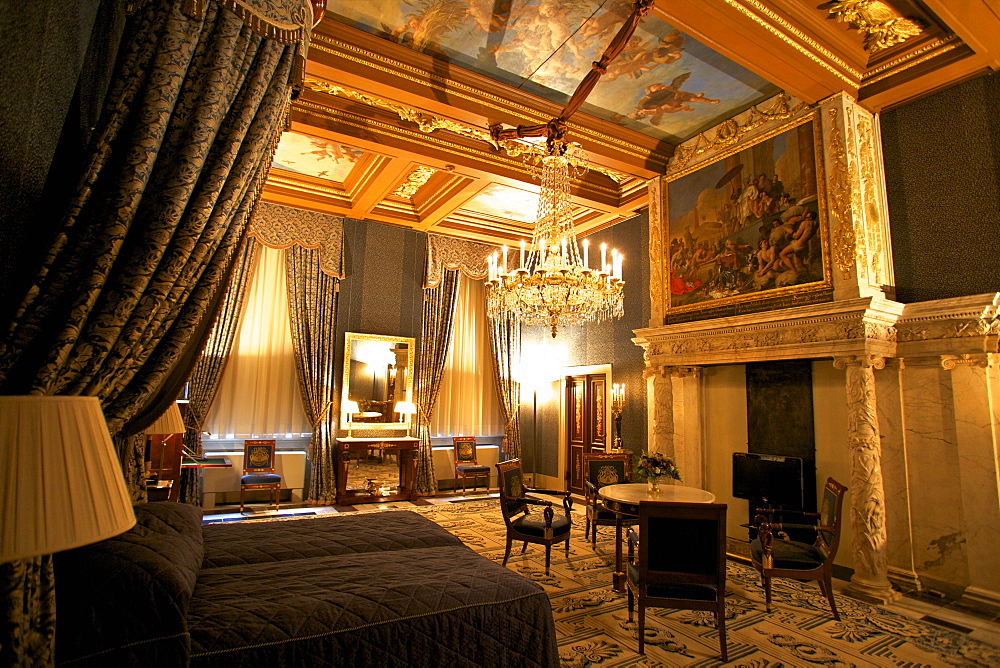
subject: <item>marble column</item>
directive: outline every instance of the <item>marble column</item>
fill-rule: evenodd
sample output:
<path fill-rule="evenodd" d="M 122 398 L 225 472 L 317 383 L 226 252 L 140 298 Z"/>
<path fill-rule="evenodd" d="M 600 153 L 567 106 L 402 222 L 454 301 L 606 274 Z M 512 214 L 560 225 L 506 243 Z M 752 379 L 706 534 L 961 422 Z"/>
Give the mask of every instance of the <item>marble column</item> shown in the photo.
<path fill-rule="evenodd" d="M 674 410 L 673 384 L 669 366 L 657 366 L 648 368 L 646 372 L 649 384 L 648 390 L 651 403 L 649 414 L 651 418 L 651 426 L 646 450 L 673 456 Z"/>
<path fill-rule="evenodd" d="M 704 489 L 707 478 L 707 466 L 703 443 L 703 437 L 701 387 L 702 371 L 701 367 L 673 367 L 674 396 L 678 399 L 675 403 L 674 420 L 674 459 L 681 473 L 683 485 Z"/>
<path fill-rule="evenodd" d="M 898 593 L 893 590 L 887 576 L 888 568 L 885 501 L 881 463 L 881 448 L 873 368 L 884 368 L 884 358 L 864 355 L 851 355 L 834 359 L 836 368 L 845 369 L 848 407 L 848 441 L 851 470 L 850 494 L 851 502 L 850 514 L 854 549 L 854 570 L 848 590 L 852 594 L 870 601 L 885 602 L 898 598 Z"/>
<path fill-rule="evenodd" d="M 1000 610 L 1000 571 L 997 567 L 997 548 L 1000 544 L 1000 472 L 998 468 L 998 436 L 1000 431 L 998 365 L 1000 354 L 943 355 L 942 366 L 950 371 L 954 401 L 955 440 L 961 496 L 963 532 L 968 570 L 968 584 L 962 597 L 967 604 L 991 610 Z"/>

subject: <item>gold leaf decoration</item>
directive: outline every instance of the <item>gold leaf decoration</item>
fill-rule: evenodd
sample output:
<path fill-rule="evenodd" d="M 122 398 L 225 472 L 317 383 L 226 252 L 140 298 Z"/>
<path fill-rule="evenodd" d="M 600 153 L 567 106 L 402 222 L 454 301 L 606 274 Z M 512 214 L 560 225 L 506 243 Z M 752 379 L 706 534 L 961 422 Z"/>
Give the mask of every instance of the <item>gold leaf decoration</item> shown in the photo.
<path fill-rule="evenodd" d="M 873 54 L 918 35 L 923 31 L 924 25 L 922 21 L 904 17 L 882 0 L 852 0 L 833 2 L 828 11 L 839 22 L 848 23 L 855 29 L 863 33 L 865 37 L 865 49 Z"/>
<path fill-rule="evenodd" d="M 406 179 L 392 194 L 396 196 L 408 199 L 412 197 L 431 177 L 438 170 L 425 166 L 419 166 L 411 172 Z"/>

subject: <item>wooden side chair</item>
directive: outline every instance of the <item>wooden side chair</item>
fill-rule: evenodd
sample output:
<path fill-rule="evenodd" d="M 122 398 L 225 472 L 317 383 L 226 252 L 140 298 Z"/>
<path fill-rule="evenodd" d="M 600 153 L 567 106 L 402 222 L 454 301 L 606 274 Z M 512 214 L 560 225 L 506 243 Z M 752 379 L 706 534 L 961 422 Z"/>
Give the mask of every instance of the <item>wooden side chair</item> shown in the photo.
<path fill-rule="evenodd" d="M 758 509 L 755 521 L 758 532 L 757 537 L 751 541 L 751 557 L 753 565 L 761 575 L 767 612 L 771 611 L 771 577 L 780 577 L 816 580 L 821 591 L 828 600 L 835 620 L 840 621 L 832 588 L 832 566 L 839 546 L 843 503 L 847 488 L 832 478 L 828 478 L 824 487 L 821 509 L 819 513 L 786 510 Z M 810 543 L 779 539 L 775 541 L 775 535 L 785 529 L 808 529 L 816 532 L 815 543 Z M 774 521 L 777 511 L 783 515 L 790 514 L 809 519 L 814 523 L 790 523 Z"/>
<path fill-rule="evenodd" d="M 474 481 L 474 492 L 478 487 L 478 481 L 480 477 L 485 477 L 487 494 L 490 488 L 490 467 L 486 465 L 479 465 L 477 459 L 475 436 L 454 436 L 453 440 L 455 471 L 455 490 L 457 491 L 458 478 L 462 478 L 463 488 L 463 496 L 466 492 L 466 481 L 470 476 Z"/>
<path fill-rule="evenodd" d="M 246 490 L 273 489 L 274 495 L 275 511 L 279 508 L 281 476 L 275 473 L 275 453 L 276 447 L 275 440 L 245 440 L 244 447 L 243 474 L 241 478 L 240 512 L 244 510 Z"/>
<path fill-rule="evenodd" d="M 628 620 L 632 622 L 634 602 L 638 599 L 638 653 L 644 654 L 645 608 L 650 607 L 701 610 L 709 610 L 715 613 L 723 662 L 728 661 L 725 628 L 726 550 L 726 504 L 689 503 L 641 501 L 638 534 L 634 528 L 629 530 L 629 557 L 626 571 L 626 585 L 628 596 Z"/>
<path fill-rule="evenodd" d="M 589 537 L 592 544 L 592 549 L 596 549 L 597 526 L 616 525 L 616 514 L 604 506 L 598 494 L 600 488 L 607 485 L 630 482 L 631 476 L 631 453 L 588 453 L 583 455 L 584 483 L 584 490 L 586 505 L 585 540 Z M 638 518 L 624 517 L 623 524 L 634 524 L 638 522 Z"/>
<path fill-rule="evenodd" d="M 568 558 L 571 524 L 572 500 L 568 491 L 562 491 L 528 488 L 523 485 L 522 465 L 519 459 L 513 459 L 497 464 L 501 511 L 507 528 L 505 553 L 502 565 L 506 566 L 514 539 L 523 541 L 521 553 L 526 551 L 528 543 L 545 545 L 545 575 L 549 573 L 551 546 L 556 543 L 565 542 L 565 549 Z M 564 515 L 556 516 L 551 501 L 528 496 L 539 493 L 562 496 Z M 541 513 L 535 514 L 530 513 L 530 506 L 537 506 L 543 509 Z"/>

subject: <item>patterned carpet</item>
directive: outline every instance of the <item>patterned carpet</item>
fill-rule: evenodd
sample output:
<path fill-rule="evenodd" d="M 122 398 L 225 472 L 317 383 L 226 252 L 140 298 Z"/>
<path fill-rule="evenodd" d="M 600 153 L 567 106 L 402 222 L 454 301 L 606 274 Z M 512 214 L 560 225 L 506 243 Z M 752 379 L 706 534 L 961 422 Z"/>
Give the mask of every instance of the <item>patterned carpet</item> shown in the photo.
<path fill-rule="evenodd" d="M 843 596 L 836 597 L 843 622 L 835 622 L 816 585 L 777 578 L 773 583 L 774 601 L 771 614 L 766 613 L 757 573 L 747 565 L 728 563 L 727 630 L 730 665 L 751 668 L 821 665 L 828 666 L 1000 666 L 1000 649 L 954 632 Z M 540 584 L 549 593 L 556 622 L 562 666 L 704 666 L 720 664 L 718 638 L 711 613 L 651 609 L 647 610 L 646 657 L 637 654 L 637 625 L 628 623 L 626 597 L 611 590 L 614 529 L 601 528 L 596 553 L 583 540 L 583 521 L 576 522 L 568 561 L 562 548 L 554 546 L 550 576 L 544 576 L 544 548 L 531 544 L 523 557 L 516 543 L 507 567 Z M 503 558 L 505 530 L 496 499 L 408 507 L 448 529 L 478 553 L 499 563 Z"/>

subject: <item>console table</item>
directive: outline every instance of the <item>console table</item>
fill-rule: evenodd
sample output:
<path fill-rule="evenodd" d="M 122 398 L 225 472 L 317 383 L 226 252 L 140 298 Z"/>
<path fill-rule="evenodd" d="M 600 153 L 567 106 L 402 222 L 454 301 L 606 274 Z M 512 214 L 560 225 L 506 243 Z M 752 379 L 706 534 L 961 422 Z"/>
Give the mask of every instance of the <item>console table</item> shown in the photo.
<path fill-rule="evenodd" d="M 334 455 L 334 462 L 337 480 L 336 501 L 337 505 L 405 500 L 415 501 L 417 497 L 416 490 L 416 459 L 419 443 L 419 438 L 406 436 L 402 437 L 371 438 L 367 437 L 349 437 L 337 438 Z M 370 493 L 364 490 L 347 490 L 348 455 L 351 451 L 367 453 L 372 450 L 388 451 L 395 454 L 399 469 L 399 486 L 395 491 L 388 493 Z"/>

